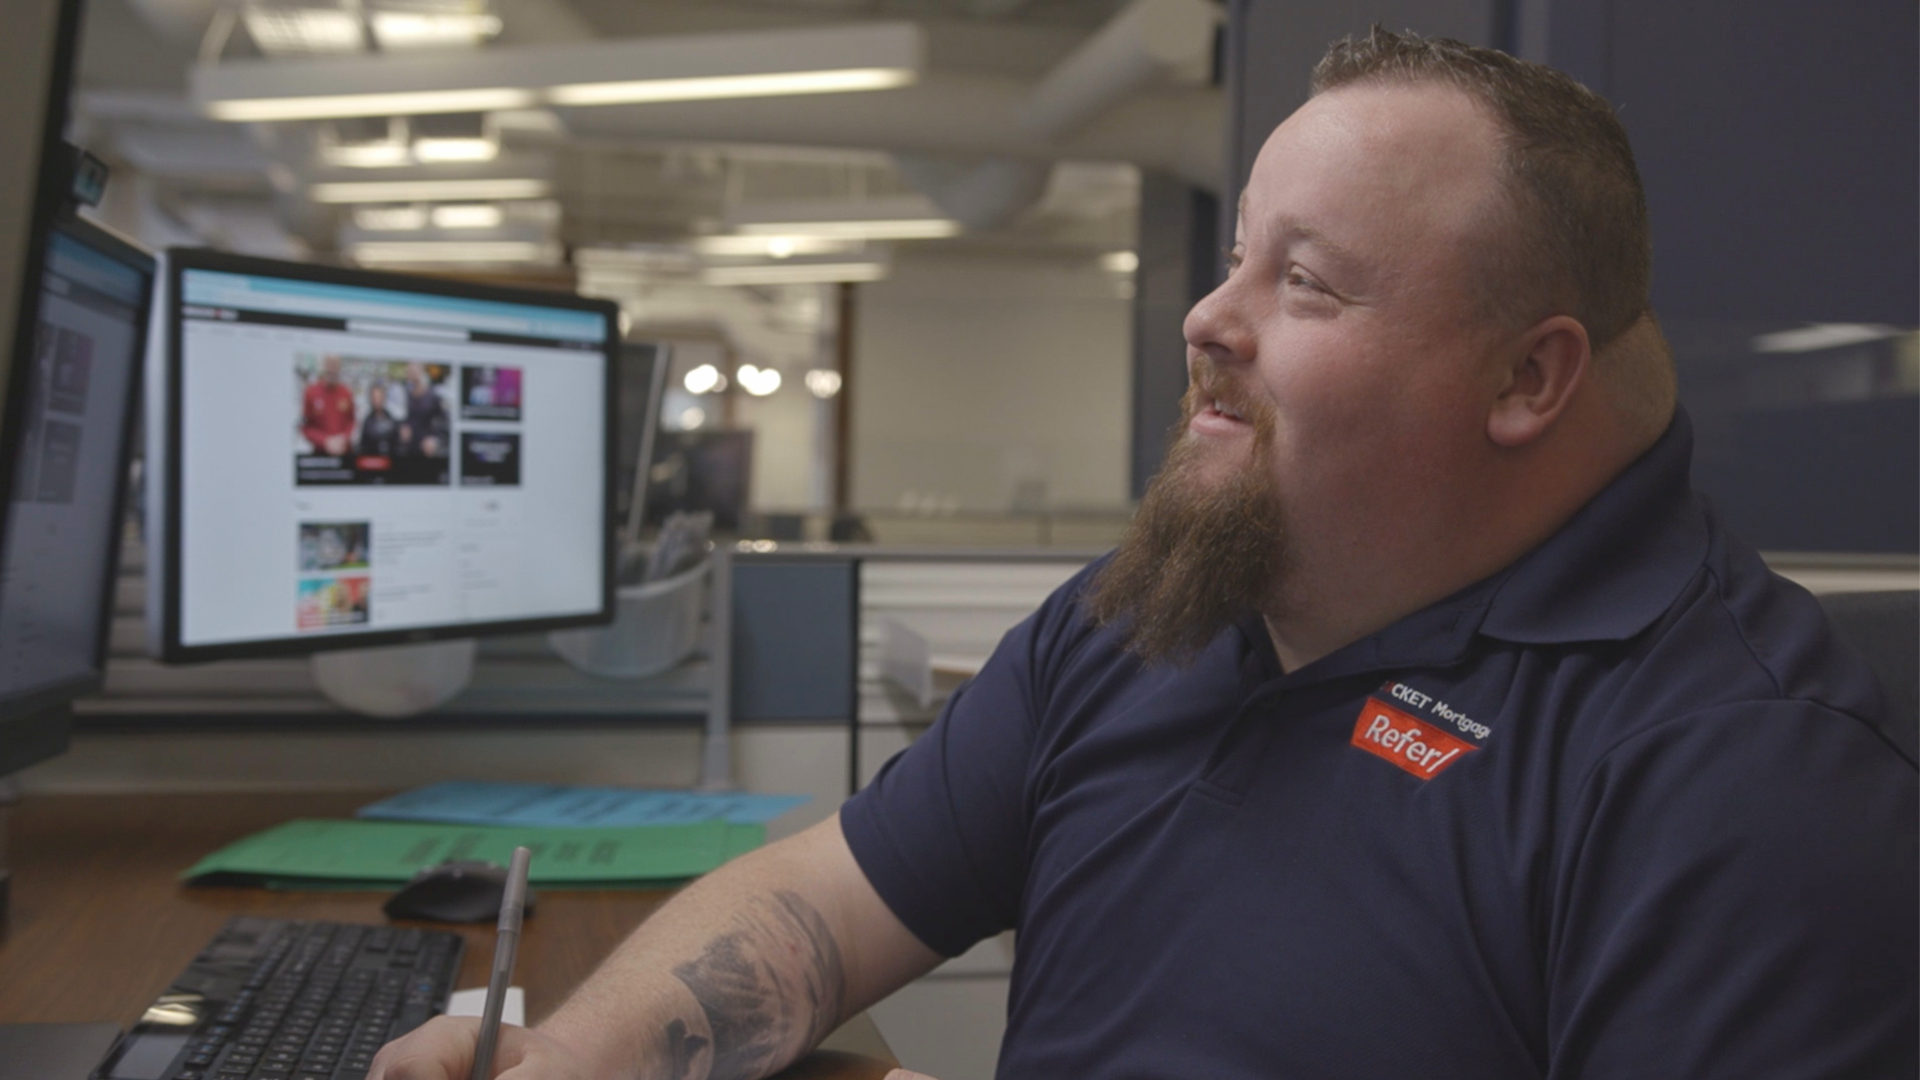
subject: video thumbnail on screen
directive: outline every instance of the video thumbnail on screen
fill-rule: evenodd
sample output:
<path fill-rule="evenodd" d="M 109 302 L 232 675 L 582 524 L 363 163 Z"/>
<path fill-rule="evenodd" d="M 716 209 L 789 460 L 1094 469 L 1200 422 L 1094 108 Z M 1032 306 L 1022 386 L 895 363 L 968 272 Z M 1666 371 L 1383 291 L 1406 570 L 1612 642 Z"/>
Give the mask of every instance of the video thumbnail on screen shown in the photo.
<path fill-rule="evenodd" d="M 522 371 L 519 367 L 468 365 L 461 368 L 461 415 L 462 419 L 516 421 L 521 420 Z"/>
<path fill-rule="evenodd" d="M 296 625 L 302 631 L 368 623 L 370 619 L 370 577 L 360 575 L 298 581 Z"/>
<path fill-rule="evenodd" d="M 299 354 L 294 366 L 298 413 L 295 436 L 295 480 L 298 485 L 375 484 L 444 485 L 449 483 L 451 409 L 450 364 L 326 354 Z"/>
<path fill-rule="evenodd" d="M 368 521 L 354 522 L 302 522 L 299 526 L 299 569 L 303 572 L 326 572 L 354 569 L 367 569 L 370 565 L 369 557 L 371 526 Z"/>
<path fill-rule="evenodd" d="M 484 432 L 466 432 L 461 435 L 461 470 L 460 483 L 464 486 L 517 486 L 520 482 L 520 436 L 516 433 Z"/>

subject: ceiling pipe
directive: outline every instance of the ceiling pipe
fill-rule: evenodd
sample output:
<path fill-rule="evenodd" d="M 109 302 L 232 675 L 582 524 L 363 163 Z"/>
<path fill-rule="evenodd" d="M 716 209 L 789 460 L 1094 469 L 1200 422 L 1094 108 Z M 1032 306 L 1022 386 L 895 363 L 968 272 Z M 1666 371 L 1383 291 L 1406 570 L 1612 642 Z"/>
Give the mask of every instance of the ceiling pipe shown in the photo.
<path fill-rule="evenodd" d="M 197 49 L 217 9 L 222 6 L 223 0 L 128 0 L 129 5 L 152 31 L 168 43 Z"/>
<path fill-rule="evenodd" d="M 901 153 L 893 156 L 901 177 L 931 200 L 942 212 L 971 231 L 982 231 L 1001 225 L 1038 200 L 1045 192 L 1052 173 L 1052 163 L 1008 158 L 992 158 L 970 163 L 951 162 L 923 155 Z"/>
<path fill-rule="evenodd" d="M 1027 134 L 1050 142 L 1084 129 L 1091 121 L 1150 84 L 1198 67 L 1203 73 L 1210 58 L 1220 11 L 1207 0 L 1135 0 L 1044 76 L 1018 108 L 1018 126 Z M 895 156 L 903 177 L 969 230 L 986 230 L 1009 220 L 1043 196 L 1052 168 L 1042 162 L 995 156 L 970 165 L 955 165 L 922 155 L 902 153 Z M 990 0 L 996 14 L 1003 14 L 1020 5 Z"/>
<path fill-rule="evenodd" d="M 1059 139 L 1079 130 L 1129 95 L 1170 74 L 1204 69 L 1210 62 L 1220 11 L 1210 0 L 1135 0 L 1047 74 L 1019 109 L 1019 123 L 1024 131 L 1044 139 Z"/>

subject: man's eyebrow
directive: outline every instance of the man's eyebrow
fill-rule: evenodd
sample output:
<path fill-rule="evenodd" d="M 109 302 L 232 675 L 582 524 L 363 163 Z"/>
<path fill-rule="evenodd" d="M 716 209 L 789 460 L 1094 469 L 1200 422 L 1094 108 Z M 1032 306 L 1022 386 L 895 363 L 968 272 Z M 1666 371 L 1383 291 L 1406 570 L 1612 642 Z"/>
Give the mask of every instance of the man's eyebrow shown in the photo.
<path fill-rule="evenodd" d="M 1348 264 L 1356 264 L 1360 262 L 1353 250 L 1311 225 L 1296 219 L 1282 218 L 1263 231 L 1266 236 L 1288 243 L 1304 243 L 1325 253 L 1335 261 Z M 1247 224 L 1246 219 L 1250 189 L 1243 188 L 1238 199 L 1238 224 L 1243 235 Z"/>

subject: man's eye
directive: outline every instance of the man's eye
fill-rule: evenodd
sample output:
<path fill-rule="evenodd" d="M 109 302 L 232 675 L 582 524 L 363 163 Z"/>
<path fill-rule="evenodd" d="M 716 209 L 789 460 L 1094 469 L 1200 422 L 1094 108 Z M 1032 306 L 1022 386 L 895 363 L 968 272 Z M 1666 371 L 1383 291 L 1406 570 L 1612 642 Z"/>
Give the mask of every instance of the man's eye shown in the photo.
<path fill-rule="evenodd" d="M 1324 293 L 1328 290 L 1314 279 L 1298 269 L 1294 268 L 1289 270 L 1285 278 L 1286 284 L 1291 287 L 1304 288 L 1316 292 Z"/>
<path fill-rule="evenodd" d="M 1222 249 L 1222 254 L 1227 272 L 1230 274 L 1241 267 L 1243 260 L 1243 253 L 1237 248 Z"/>

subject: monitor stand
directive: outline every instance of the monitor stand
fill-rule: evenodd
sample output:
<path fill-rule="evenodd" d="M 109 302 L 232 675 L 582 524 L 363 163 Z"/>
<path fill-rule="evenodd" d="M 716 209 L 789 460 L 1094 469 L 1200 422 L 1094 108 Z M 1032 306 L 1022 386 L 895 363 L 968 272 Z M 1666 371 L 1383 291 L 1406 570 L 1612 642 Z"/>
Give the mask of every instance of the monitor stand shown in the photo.
<path fill-rule="evenodd" d="M 334 703 L 360 714 L 385 718 L 409 717 L 436 707 L 456 696 L 471 681 L 477 647 L 473 638 L 372 648 L 317 652 L 310 661 L 317 688 Z"/>

